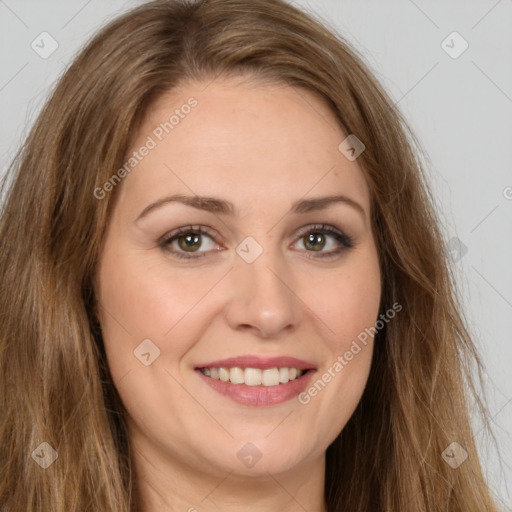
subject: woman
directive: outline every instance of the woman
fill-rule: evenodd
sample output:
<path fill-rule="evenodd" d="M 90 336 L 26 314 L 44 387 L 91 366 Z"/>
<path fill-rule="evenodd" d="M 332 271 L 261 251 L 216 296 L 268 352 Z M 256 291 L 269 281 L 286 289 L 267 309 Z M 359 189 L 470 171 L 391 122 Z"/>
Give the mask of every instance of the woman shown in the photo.
<path fill-rule="evenodd" d="M 115 19 L 91 41 L 60 80 L 15 163 L 1 221 L 1 336 L 2 394 L 0 508 L 10 511 L 303 510 L 316 511 L 496 511 L 484 481 L 470 425 L 469 398 L 478 400 L 470 371 L 480 361 L 460 316 L 436 218 L 410 135 L 400 114 L 353 50 L 307 15 L 278 0 L 219 0 L 184 2 L 156 0 Z"/>

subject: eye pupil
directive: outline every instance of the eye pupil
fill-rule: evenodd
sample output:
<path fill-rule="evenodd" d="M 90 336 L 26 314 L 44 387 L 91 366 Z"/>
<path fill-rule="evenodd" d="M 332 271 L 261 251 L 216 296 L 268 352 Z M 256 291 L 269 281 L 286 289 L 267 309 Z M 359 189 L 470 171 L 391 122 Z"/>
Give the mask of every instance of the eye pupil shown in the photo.
<path fill-rule="evenodd" d="M 190 249 L 194 250 L 200 247 L 201 243 L 201 238 L 199 234 L 187 234 L 179 237 L 178 242 L 180 248 L 188 252 L 193 252 Z"/>
<path fill-rule="evenodd" d="M 317 251 L 323 249 L 325 245 L 325 237 L 323 234 L 319 233 L 311 233 L 305 236 L 306 240 L 305 247 L 314 251 Z M 321 245 L 315 245 L 319 243 L 320 241 Z"/>

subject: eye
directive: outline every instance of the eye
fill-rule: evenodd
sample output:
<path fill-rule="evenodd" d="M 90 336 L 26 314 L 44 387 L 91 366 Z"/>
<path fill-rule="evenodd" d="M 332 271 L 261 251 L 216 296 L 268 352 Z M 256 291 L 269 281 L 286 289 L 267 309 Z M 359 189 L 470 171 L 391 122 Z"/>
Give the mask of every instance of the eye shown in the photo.
<path fill-rule="evenodd" d="M 159 246 L 172 255 L 184 259 L 197 259 L 208 255 L 212 251 L 224 250 L 214 240 L 214 234 L 204 226 L 187 226 L 175 230 L 165 235 L 159 242 Z M 293 245 L 301 243 L 306 253 L 318 253 L 314 255 L 308 255 L 309 258 L 322 258 L 333 257 L 345 250 L 354 246 L 352 238 L 333 226 L 322 224 L 310 225 L 299 230 L 299 239 Z"/>
<path fill-rule="evenodd" d="M 216 244 L 213 239 L 213 235 L 210 235 L 205 227 L 197 226 L 187 226 L 173 231 L 164 236 L 158 244 L 167 251 L 180 258 L 187 259 L 196 259 L 206 256 L 209 251 L 214 250 L 221 250 L 221 247 Z M 205 238 L 208 243 L 205 244 Z"/>
<path fill-rule="evenodd" d="M 319 253 L 316 255 L 307 255 L 314 258 L 332 257 L 337 255 L 343 251 L 354 246 L 352 238 L 332 226 L 323 224 L 312 225 L 301 229 L 299 233 L 299 239 L 296 243 L 301 242 L 304 249 L 308 252 Z M 325 248 L 329 249 L 324 251 Z"/>

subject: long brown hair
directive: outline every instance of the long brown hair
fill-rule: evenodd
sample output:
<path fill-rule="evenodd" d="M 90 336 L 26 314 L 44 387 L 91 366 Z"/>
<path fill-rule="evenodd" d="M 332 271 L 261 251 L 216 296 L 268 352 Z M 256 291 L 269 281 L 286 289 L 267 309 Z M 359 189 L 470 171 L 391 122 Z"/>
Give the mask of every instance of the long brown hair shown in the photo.
<path fill-rule="evenodd" d="M 247 75 L 314 91 L 327 101 L 345 131 L 355 135 L 367 146 L 359 161 L 371 190 L 373 230 L 376 236 L 382 271 L 382 312 L 398 301 L 404 309 L 377 335 L 369 380 L 355 413 L 327 451 L 325 497 L 329 512 L 432 511 L 476 512 L 496 510 L 484 481 L 470 423 L 470 405 L 474 403 L 486 414 L 476 392 L 474 372 L 482 367 L 462 317 L 433 201 L 427 187 L 417 145 L 404 120 L 361 58 L 344 40 L 306 14 L 281 0 L 157 0 L 143 5 L 113 20 L 83 49 L 59 81 L 14 162 L 4 186 L 6 191 L 0 226 L 0 508 L 6 512 L 82 512 L 87 510 L 125 512 L 138 510 L 136 489 L 121 403 L 108 370 L 96 314 L 94 287 L 95 268 L 116 190 L 99 199 L 93 192 L 120 170 L 144 114 L 160 95 L 190 80 L 214 80 L 216 76 Z M 441 455 L 453 441 L 470 455 L 459 467 L 452 468 Z M 35 459 L 54 454 L 44 442 L 55 450 L 58 460 L 43 470 Z"/>

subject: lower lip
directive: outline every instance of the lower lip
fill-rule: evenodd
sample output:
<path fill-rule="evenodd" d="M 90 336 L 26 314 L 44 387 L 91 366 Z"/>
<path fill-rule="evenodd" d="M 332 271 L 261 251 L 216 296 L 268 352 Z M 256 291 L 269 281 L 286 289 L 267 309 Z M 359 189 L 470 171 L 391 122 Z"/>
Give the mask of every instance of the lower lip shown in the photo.
<path fill-rule="evenodd" d="M 312 376 L 315 372 L 311 369 L 300 377 L 286 383 L 273 386 L 248 386 L 244 384 L 235 384 L 211 378 L 204 375 L 201 370 L 196 370 L 202 379 L 212 388 L 216 391 L 230 398 L 236 402 L 244 405 L 259 406 L 269 406 L 279 404 L 289 400 L 295 397 L 305 390 Z"/>

